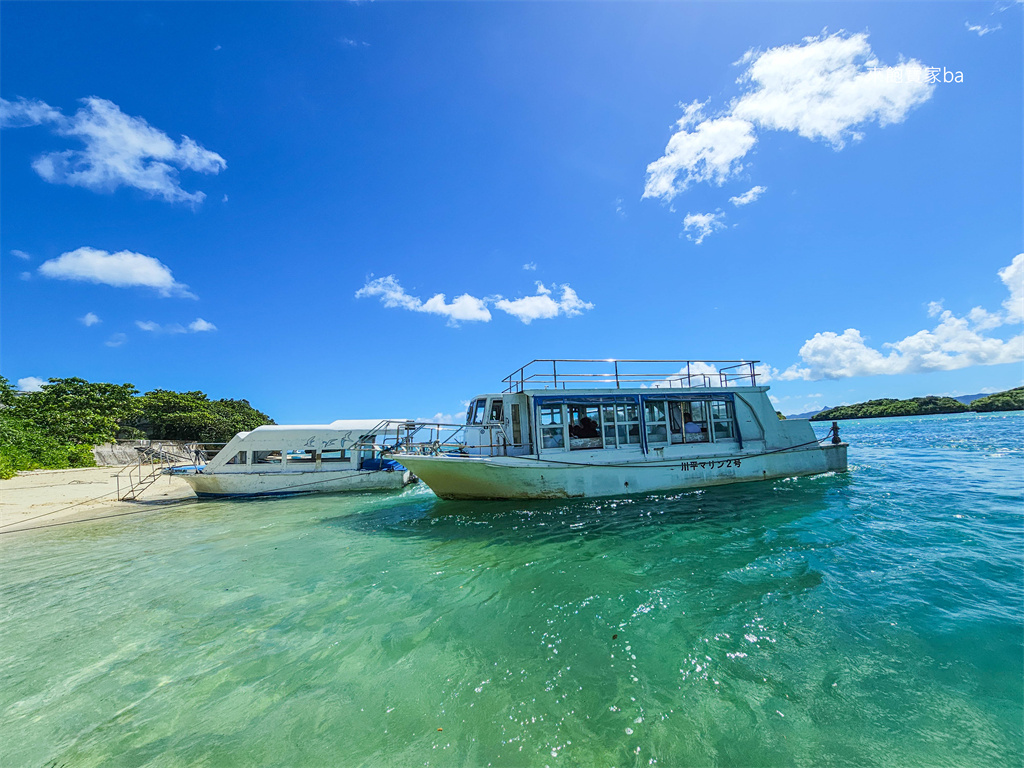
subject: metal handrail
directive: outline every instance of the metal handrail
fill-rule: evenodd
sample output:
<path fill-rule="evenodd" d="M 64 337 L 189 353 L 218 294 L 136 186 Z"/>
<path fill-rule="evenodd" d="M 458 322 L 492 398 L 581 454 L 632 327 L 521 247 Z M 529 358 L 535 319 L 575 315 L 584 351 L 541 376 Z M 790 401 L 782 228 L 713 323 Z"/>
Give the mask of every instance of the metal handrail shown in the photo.
<path fill-rule="evenodd" d="M 681 387 L 711 387 L 716 377 L 720 386 L 737 385 L 741 382 L 749 382 L 749 386 L 756 386 L 757 376 L 755 365 L 761 361 L 728 360 L 618 359 L 534 359 L 503 378 L 504 393 L 520 393 L 529 387 L 536 388 L 550 386 L 556 389 L 566 389 L 568 384 L 602 385 L 611 383 L 616 388 L 645 384 L 673 386 L 674 381 Z M 623 365 L 648 365 L 652 364 L 680 366 L 678 370 L 666 372 L 633 372 L 621 370 Z M 565 365 L 603 365 L 609 367 L 597 372 L 571 369 L 567 373 Z M 714 374 L 705 370 L 695 371 L 691 369 L 697 365 L 714 367 Z"/>

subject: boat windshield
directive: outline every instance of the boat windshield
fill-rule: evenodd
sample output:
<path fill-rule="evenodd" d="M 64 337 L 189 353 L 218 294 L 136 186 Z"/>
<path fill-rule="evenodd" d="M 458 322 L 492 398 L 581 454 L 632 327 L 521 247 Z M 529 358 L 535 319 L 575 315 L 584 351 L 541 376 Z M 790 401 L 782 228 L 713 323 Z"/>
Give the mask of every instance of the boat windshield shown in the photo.
<path fill-rule="evenodd" d="M 467 415 L 467 424 L 483 424 L 486 405 L 486 399 L 479 399 L 471 402 Z"/>

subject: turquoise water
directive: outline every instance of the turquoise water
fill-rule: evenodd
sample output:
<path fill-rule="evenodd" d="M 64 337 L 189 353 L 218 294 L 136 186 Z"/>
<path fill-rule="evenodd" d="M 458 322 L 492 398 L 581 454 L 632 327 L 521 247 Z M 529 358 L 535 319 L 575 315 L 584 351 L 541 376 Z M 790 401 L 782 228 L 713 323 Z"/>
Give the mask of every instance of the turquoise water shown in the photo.
<path fill-rule="evenodd" d="M 843 422 L 843 437 L 850 441 L 850 473 L 681 493 L 576 502 L 442 502 L 420 486 L 395 494 L 202 503 L 0 537 L 3 581 L 0 597 L 0 766 L 14 766 L 996 766 L 1021 765 L 1024 751 L 1023 413 Z"/>

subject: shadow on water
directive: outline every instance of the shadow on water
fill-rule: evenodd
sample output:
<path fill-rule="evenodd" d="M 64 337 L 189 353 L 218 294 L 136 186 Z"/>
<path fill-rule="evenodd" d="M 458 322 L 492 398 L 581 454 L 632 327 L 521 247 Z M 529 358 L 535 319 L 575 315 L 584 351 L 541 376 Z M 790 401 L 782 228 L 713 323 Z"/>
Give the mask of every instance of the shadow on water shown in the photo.
<path fill-rule="evenodd" d="M 596 533 L 613 536 L 633 536 L 651 529 L 679 528 L 721 532 L 737 527 L 774 529 L 834 507 L 844 507 L 842 500 L 854 480 L 846 473 L 669 492 L 594 499 L 550 500 L 442 501 L 423 487 L 379 503 L 375 507 L 358 513 L 324 518 L 322 524 L 364 534 L 382 534 L 387 536 L 471 540 L 485 539 L 495 543 L 552 540 Z"/>

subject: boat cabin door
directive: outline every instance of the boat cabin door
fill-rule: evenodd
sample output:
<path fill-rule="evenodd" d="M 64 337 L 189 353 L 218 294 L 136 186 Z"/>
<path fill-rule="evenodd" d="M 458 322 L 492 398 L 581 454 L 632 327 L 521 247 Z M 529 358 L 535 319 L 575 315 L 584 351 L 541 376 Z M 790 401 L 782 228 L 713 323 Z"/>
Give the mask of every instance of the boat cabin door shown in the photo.
<path fill-rule="evenodd" d="M 501 395 L 481 396 L 471 401 L 467 414 L 467 424 L 465 430 L 466 449 L 469 454 L 487 456 L 504 455 L 507 442 L 504 438 L 504 404 Z"/>

